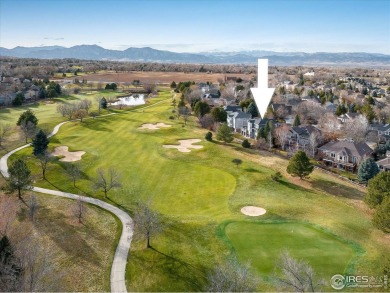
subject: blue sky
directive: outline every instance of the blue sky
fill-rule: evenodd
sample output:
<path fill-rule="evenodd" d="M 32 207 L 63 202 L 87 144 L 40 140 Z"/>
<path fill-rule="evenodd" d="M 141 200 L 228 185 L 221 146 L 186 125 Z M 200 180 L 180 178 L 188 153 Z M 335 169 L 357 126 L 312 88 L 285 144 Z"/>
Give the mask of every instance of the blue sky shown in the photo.
<path fill-rule="evenodd" d="M 96 0 L 0 0 L 0 46 L 10 48 L 17 46 L 30 46 L 59 45 L 67 47 L 83 44 L 96 44 L 105 48 L 122 50 L 131 47 L 149 46 L 154 48 L 182 52 L 198 52 L 216 50 L 228 51 L 247 50 L 260 50 L 318 52 L 373 52 L 390 54 L 390 0 L 384 0 L 256 0 L 196 0 L 145 0 L 141 1 L 127 0 L 114 0 L 110 1 Z"/>

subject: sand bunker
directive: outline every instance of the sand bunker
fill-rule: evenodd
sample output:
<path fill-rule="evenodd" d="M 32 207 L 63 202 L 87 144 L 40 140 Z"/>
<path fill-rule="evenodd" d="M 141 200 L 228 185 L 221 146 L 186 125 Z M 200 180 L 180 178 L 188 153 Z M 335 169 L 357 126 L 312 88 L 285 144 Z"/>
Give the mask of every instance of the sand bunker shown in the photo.
<path fill-rule="evenodd" d="M 180 145 L 163 145 L 164 148 L 175 148 L 179 150 L 181 152 L 183 152 L 187 153 L 192 151 L 189 149 L 200 149 L 204 147 L 200 145 L 191 145 L 195 143 L 201 142 L 201 140 L 199 139 L 188 139 L 186 140 L 179 140 Z"/>
<path fill-rule="evenodd" d="M 241 213 L 248 216 L 260 216 L 265 214 L 266 212 L 266 210 L 264 208 L 252 206 L 246 206 L 241 209 Z"/>
<path fill-rule="evenodd" d="M 57 146 L 52 154 L 54 156 L 65 156 L 58 161 L 67 162 L 72 162 L 81 160 L 82 155 L 83 155 L 86 153 L 83 151 L 69 152 L 67 146 L 59 146 L 58 148 Z"/>
<path fill-rule="evenodd" d="M 156 130 L 162 128 L 168 128 L 172 126 L 170 125 L 168 125 L 164 123 L 158 123 L 154 124 L 146 123 L 148 124 L 144 124 L 138 129 L 143 129 Z"/>

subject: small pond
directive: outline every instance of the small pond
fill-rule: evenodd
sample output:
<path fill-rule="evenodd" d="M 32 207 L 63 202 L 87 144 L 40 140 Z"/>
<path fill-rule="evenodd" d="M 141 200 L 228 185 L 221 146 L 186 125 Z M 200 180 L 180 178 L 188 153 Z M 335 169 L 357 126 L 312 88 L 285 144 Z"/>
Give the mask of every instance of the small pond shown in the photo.
<path fill-rule="evenodd" d="M 145 104 L 144 95 L 145 94 L 133 94 L 135 95 L 130 95 L 132 96 L 118 98 L 118 101 L 110 104 L 112 105 L 125 105 L 130 106 L 141 105 Z"/>

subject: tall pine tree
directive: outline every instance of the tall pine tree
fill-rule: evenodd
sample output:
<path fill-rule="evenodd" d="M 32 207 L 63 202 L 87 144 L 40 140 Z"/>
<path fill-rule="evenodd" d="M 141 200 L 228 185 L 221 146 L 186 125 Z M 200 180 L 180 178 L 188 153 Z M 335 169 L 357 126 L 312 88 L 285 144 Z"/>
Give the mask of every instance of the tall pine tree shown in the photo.
<path fill-rule="evenodd" d="M 46 134 L 41 130 L 39 130 L 32 142 L 33 149 L 33 153 L 35 156 L 39 156 L 44 154 L 46 151 L 48 147 L 49 141 Z"/>
<path fill-rule="evenodd" d="M 379 171 L 380 171 L 378 166 L 372 158 L 368 158 L 364 160 L 363 160 L 359 166 L 358 171 L 357 177 L 360 182 L 366 184 L 368 181 L 369 180 L 379 173 Z"/>
<path fill-rule="evenodd" d="M 300 119 L 298 113 L 295 117 L 293 124 L 293 126 L 297 126 L 301 125 Z"/>
<path fill-rule="evenodd" d="M 309 174 L 313 171 L 314 167 L 312 164 L 304 151 L 299 151 L 291 158 L 287 167 L 287 172 L 293 176 L 297 176 L 301 179 L 308 177 Z"/>

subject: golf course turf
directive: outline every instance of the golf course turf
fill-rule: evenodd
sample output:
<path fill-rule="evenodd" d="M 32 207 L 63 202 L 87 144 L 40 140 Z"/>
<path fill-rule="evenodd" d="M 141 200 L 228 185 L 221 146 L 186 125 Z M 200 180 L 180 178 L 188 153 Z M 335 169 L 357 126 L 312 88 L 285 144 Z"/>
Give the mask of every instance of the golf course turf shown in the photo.
<path fill-rule="evenodd" d="M 312 266 L 317 268 L 321 268 L 321 276 L 328 280 L 337 272 L 343 273 L 347 271 L 348 265 L 352 257 L 358 253 L 354 247 L 330 234 L 315 228 L 308 224 L 287 222 L 271 223 L 233 222 L 226 225 L 225 232 L 239 258 L 245 262 L 250 262 L 252 266 L 265 276 L 271 274 L 275 267 L 275 263 L 283 250 L 287 250 L 297 258 L 305 260 Z"/>
<path fill-rule="evenodd" d="M 136 201 L 148 201 L 164 222 L 163 232 L 150 239 L 153 249 L 145 249 L 145 240 L 135 238 L 129 255 L 126 281 L 129 291 L 193 291 L 204 290 L 207 283 L 207 274 L 220 262 L 235 254 L 244 262 L 251 260 L 251 266 L 265 281 L 258 290 L 276 290 L 266 281 L 282 249 L 289 249 L 292 256 L 309 262 L 316 272 L 324 278 L 351 270 L 356 273 L 377 274 L 381 273 L 384 256 L 390 253 L 389 239 L 371 225 L 369 212 L 361 201 L 363 192 L 332 176 L 315 171 L 309 180 L 293 179 L 284 172 L 288 161 L 274 155 L 253 150 L 244 150 L 238 143 L 224 144 L 218 141 L 208 142 L 204 140 L 205 130 L 198 127 L 193 116 L 185 127 L 182 119 L 168 119 L 172 115 L 171 92 L 163 90 L 152 102 L 162 102 L 152 107 L 130 111 L 120 111 L 115 115 L 81 121 L 73 121 L 64 125 L 56 136 L 50 139 L 49 151 L 59 146 L 69 146 L 69 151 L 85 151 L 80 161 L 82 172 L 74 187 L 66 172 L 67 163 L 54 159 L 47 172 L 47 180 L 41 180 L 38 161 L 32 157 L 30 147 L 11 157 L 11 161 L 18 157 L 27 157 L 29 165 L 36 176 L 37 186 L 94 196 L 104 200 L 103 193 L 92 188 L 97 168 L 115 168 L 121 173 L 123 188 L 110 191 L 106 200 L 133 214 Z M 190 153 L 182 153 L 174 149 L 165 149 L 163 145 L 177 144 L 179 140 L 200 139 L 203 149 L 192 149 Z M 267 214 L 251 219 L 239 211 L 246 204 L 266 208 Z M 159 122 L 173 126 L 151 131 L 139 130 L 140 125 Z M 280 182 L 274 182 L 269 177 L 276 171 L 281 171 L 284 177 Z M 231 162 L 235 158 L 241 159 L 244 163 L 238 167 Z"/>

